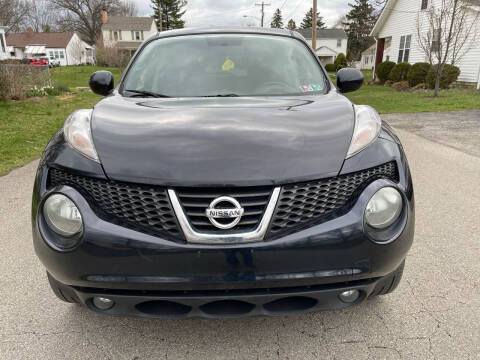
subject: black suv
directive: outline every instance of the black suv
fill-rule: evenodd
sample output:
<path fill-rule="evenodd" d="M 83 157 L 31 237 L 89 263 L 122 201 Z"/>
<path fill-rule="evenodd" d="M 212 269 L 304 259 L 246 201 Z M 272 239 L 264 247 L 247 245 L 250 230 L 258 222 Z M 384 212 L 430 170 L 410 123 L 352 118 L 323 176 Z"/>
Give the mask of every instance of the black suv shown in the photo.
<path fill-rule="evenodd" d="M 353 104 L 341 94 L 358 89 L 364 81 L 361 72 L 350 68 L 338 71 L 336 88 L 308 44 L 298 33 L 285 30 L 221 28 L 168 31 L 151 37 L 138 50 L 115 89 L 111 73 L 101 70 L 90 77 L 92 91 L 106 96 L 94 108 L 75 111 L 48 144 L 40 162 L 33 192 L 33 237 L 36 252 L 46 269 L 53 292 L 64 301 L 83 304 L 92 310 L 103 313 L 159 317 L 274 315 L 350 307 L 370 297 L 393 291 L 401 279 L 405 258 L 414 238 L 414 207 L 412 181 L 407 161 L 398 138 L 372 107 Z"/>

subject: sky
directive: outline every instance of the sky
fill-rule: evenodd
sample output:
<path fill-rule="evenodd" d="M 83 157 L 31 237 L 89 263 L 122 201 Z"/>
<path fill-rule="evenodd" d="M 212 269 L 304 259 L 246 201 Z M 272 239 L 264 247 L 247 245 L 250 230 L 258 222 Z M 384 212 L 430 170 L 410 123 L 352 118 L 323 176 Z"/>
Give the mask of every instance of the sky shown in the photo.
<path fill-rule="evenodd" d="M 186 27 L 207 26 L 260 26 L 261 7 L 255 6 L 255 2 L 259 3 L 262 1 L 248 0 L 188 0 L 187 11 L 184 17 L 186 23 Z M 291 17 L 299 27 L 305 14 L 313 5 L 313 0 L 268 0 L 264 2 L 272 4 L 265 8 L 265 26 L 269 25 L 272 19 L 273 12 L 278 8 L 281 9 L 285 24 Z M 327 27 L 331 27 L 341 15 L 345 14 L 348 10 L 348 0 L 318 0 L 318 7 L 320 14 L 326 23 Z M 140 16 L 147 16 L 152 14 L 151 5 L 151 0 L 134 0 L 136 1 Z"/>

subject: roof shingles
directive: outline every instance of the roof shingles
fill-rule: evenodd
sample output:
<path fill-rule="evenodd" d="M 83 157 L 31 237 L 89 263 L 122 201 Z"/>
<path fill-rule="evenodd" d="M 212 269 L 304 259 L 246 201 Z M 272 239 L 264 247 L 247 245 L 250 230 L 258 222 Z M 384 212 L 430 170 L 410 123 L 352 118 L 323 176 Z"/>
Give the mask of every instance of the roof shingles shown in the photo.
<path fill-rule="evenodd" d="M 317 29 L 317 39 L 346 39 L 347 35 L 343 29 Z M 299 32 L 303 37 L 307 39 L 311 39 L 312 37 L 312 28 L 307 28 L 309 29 L 296 29 L 295 31 Z"/>
<path fill-rule="evenodd" d="M 56 32 L 44 33 L 33 33 L 29 34 L 25 32 L 26 33 L 14 33 L 8 34 L 6 38 L 7 46 L 20 47 L 25 47 L 31 45 L 43 45 L 47 48 L 66 48 L 74 34 L 73 32 L 55 33 Z"/>
<path fill-rule="evenodd" d="M 114 16 L 110 16 L 106 24 L 102 25 L 102 30 L 112 30 L 139 31 L 143 30 L 146 31 L 151 29 L 154 19 L 150 17 L 132 17 Z"/>

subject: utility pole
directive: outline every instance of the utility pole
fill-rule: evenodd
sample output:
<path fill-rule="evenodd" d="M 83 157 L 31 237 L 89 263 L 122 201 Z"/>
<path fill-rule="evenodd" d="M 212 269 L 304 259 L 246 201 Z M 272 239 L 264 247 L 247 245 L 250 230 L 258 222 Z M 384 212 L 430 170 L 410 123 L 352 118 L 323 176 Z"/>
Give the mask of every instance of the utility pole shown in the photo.
<path fill-rule="evenodd" d="M 161 3 L 159 3 L 159 24 L 160 22 L 159 32 L 162 32 L 163 30 L 163 9 Z"/>
<path fill-rule="evenodd" d="M 316 47 L 317 31 L 317 0 L 313 0 L 313 7 L 312 26 L 312 47 L 314 51 L 316 51 Z"/>
<path fill-rule="evenodd" d="M 261 27 L 264 27 L 264 18 L 265 12 L 264 10 L 265 6 L 269 6 L 272 4 L 268 3 L 265 3 L 263 0 L 262 3 L 256 3 L 255 6 L 261 6 Z"/>

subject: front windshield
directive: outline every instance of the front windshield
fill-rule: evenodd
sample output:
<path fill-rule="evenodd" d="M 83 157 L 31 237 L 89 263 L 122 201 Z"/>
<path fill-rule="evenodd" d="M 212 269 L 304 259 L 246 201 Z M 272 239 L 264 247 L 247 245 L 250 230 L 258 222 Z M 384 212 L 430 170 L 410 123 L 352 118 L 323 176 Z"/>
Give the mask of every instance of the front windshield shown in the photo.
<path fill-rule="evenodd" d="M 326 79 L 312 52 L 300 41 L 289 37 L 245 34 L 219 34 L 215 35 L 198 35 L 182 36 L 156 40 L 147 45 L 139 55 L 129 70 L 122 86 L 123 94 L 129 96 L 200 97 L 209 96 L 249 96 L 324 93 L 327 85 Z"/>

